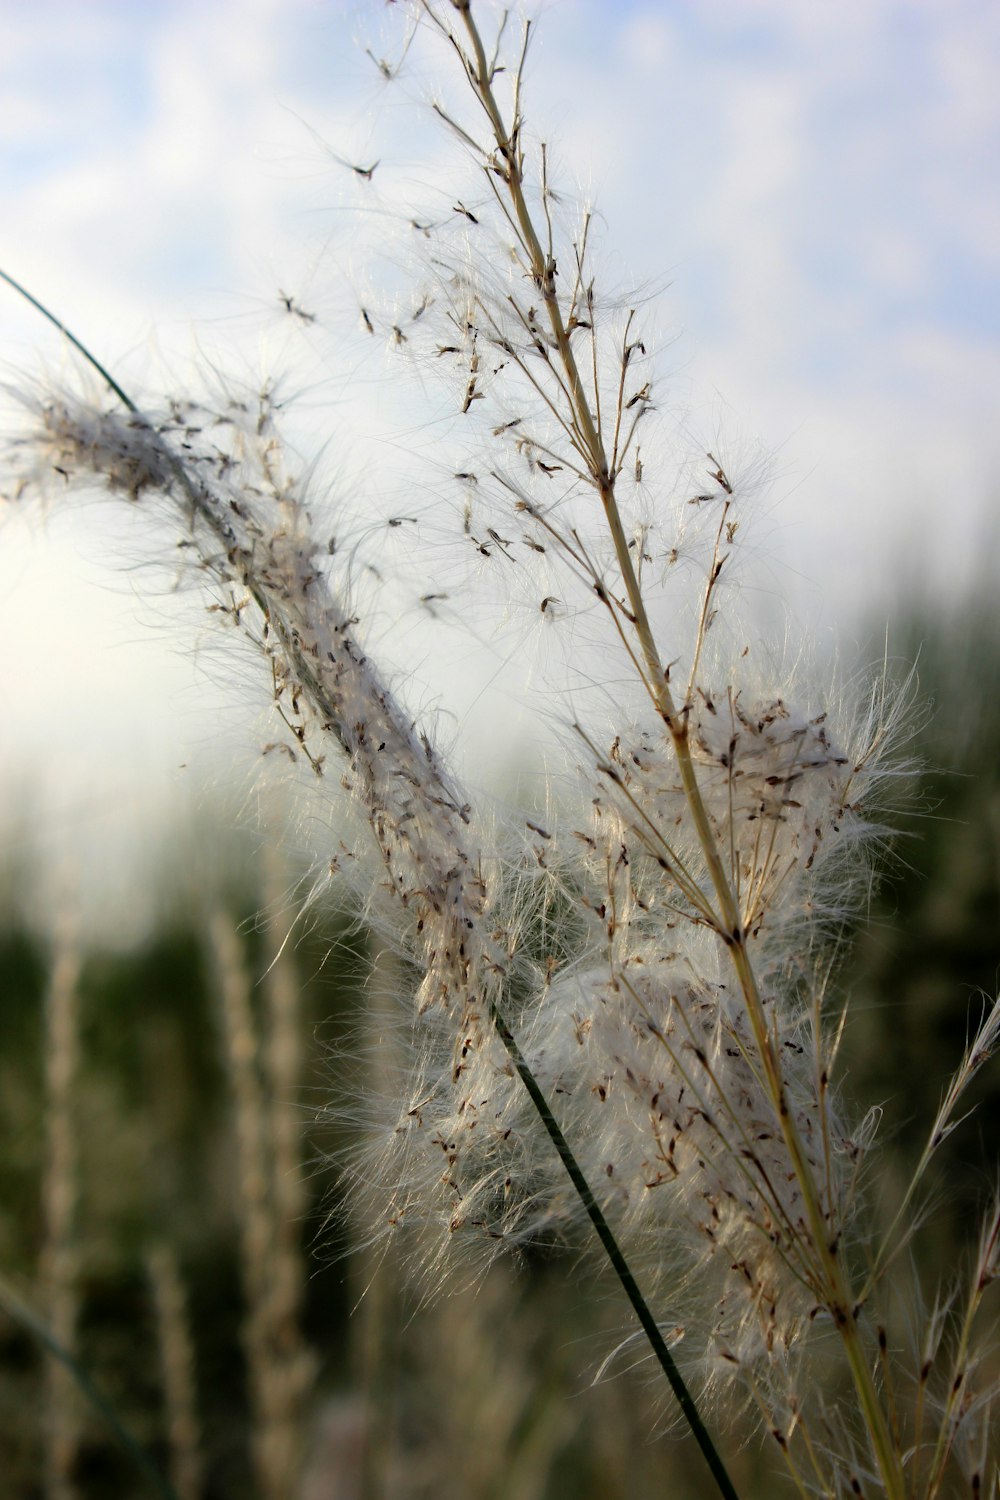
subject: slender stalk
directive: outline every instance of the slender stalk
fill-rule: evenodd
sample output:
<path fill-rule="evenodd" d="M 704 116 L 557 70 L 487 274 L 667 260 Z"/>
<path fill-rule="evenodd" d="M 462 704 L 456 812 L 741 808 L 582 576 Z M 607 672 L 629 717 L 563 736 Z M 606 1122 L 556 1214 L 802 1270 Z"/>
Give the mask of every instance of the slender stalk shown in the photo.
<path fill-rule="evenodd" d="M 302 1249 L 302 1229 L 309 1207 L 307 1186 L 302 1164 L 303 1144 L 302 1107 L 297 1098 L 302 1083 L 302 993 L 287 934 L 283 941 L 273 920 L 267 927 L 268 958 L 264 987 L 268 1022 L 261 1043 L 269 1099 L 265 1100 L 265 1129 L 269 1136 L 270 1203 L 273 1221 L 272 1270 L 268 1309 L 272 1346 L 270 1378 L 272 1443 L 275 1464 L 291 1478 L 302 1471 L 306 1410 L 317 1364 L 303 1334 L 306 1271 Z M 279 904 L 282 871 L 274 854 L 265 860 L 265 904 L 272 913 Z"/>
<path fill-rule="evenodd" d="M 818 1193 L 785 1092 L 780 1063 L 775 1056 L 737 902 L 702 796 L 687 732 L 688 703 L 679 708 L 673 698 L 628 546 L 615 493 L 615 477 L 607 458 L 598 420 L 591 410 L 560 304 L 554 256 L 546 253 L 525 198 L 518 108 L 519 76 L 515 84 L 515 115 L 508 129 L 492 86 L 493 71 L 472 12 L 471 0 L 450 0 L 462 18 L 472 54 L 464 53 L 456 38 L 447 32 L 488 118 L 502 166 L 491 165 L 487 174 L 500 175 L 507 187 L 531 276 L 543 299 L 556 348 L 566 377 L 577 441 L 601 499 L 636 635 L 647 667 L 646 682 L 672 742 L 686 799 L 718 906 L 716 930 L 729 952 L 743 995 L 779 1124 L 806 1207 L 810 1232 L 826 1281 L 827 1303 L 842 1341 L 889 1500 L 902 1500 L 904 1489 L 901 1467 L 870 1367 L 861 1346 L 854 1300 L 830 1237 Z"/>
<path fill-rule="evenodd" d="M 944 1477 L 946 1463 L 957 1436 L 967 1392 L 970 1344 L 975 1319 L 986 1288 L 996 1277 L 997 1249 L 1000 1238 L 1000 1205 L 996 1205 L 985 1227 L 966 1303 L 955 1342 L 947 1393 L 940 1421 L 937 1440 L 924 1492 L 928 1500 L 935 1500 Z"/>
<path fill-rule="evenodd" d="M 138 409 L 115 379 L 73 332 L 27 289 L 4 270 L 0 268 L 0 279 L 12 288 L 53 325 L 84 358 L 129 411 L 138 414 Z"/>
<path fill-rule="evenodd" d="M 71 918 L 59 923 L 45 1004 L 46 1160 L 42 1194 L 45 1232 L 40 1266 L 52 1335 L 70 1353 L 75 1346 L 78 1316 L 79 1252 L 75 1237 L 79 1169 L 75 1096 L 80 1057 L 78 984 L 81 962 L 75 921 Z M 66 1369 L 53 1362 L 48 1370 L 45 1479 L 47 1500 L 73 1500 L 77 1493 L 73 1471 L 77 1455 L 79 1428 L 73 1383 Z"/>
<path fill-rule="evenodd" d="M 587 1214 L 605 1252 L 663 1370 L 721 1494 L 728 1500 L 738 1500 L 737 1493 L 692 1397 L 622 1251 L 581 1169 L 511 1031 L 495 1004 L 491 1002 L 490 1013 L 496 1029 Z"/>
<path fill-rule="evenodd" d="M 203 1490 L 203 1470 L 200 1427 L 198 1418 L 195 1361 L 186 1295 L 175 1254 L 167 1244 L 161 1243 L 150 1248 L 146 1258 L 147 1270 L 152 1289 L 159 1338 L 162 1385 L 171 1477 L 180 1500 L 200 1500 Z"/>
<path fill-rule="evenodd" d="M 239 1167 L 239 1221 L 241 1268 L 245 1299 L 243 1334 L 254 1423 L 251 1446 L 258 1491 L 263 1500 L 287 1500 L 297 1490 L 301 1460 L 301 1410 L 312 1375 L 312 1363 L 301 1341 L 298 1314 L 301 1288 L 288 1285 L 289 1272 L 298 1267 L 282 1265 L 282 1255 L 289 1256 L 294 1248 L 280 1243 L 295 1225 L 281 1226 L 274 1191 L 274 1117 L 262 1087 L 259 1069 L 261 1043 L 251 1005 L 250 981 L 241 944 L 231 922 L 219 912 L 210 921 L 209 934 L 221 1002 L 225 1059 L 232 1089 L 234 1129 Z"/>

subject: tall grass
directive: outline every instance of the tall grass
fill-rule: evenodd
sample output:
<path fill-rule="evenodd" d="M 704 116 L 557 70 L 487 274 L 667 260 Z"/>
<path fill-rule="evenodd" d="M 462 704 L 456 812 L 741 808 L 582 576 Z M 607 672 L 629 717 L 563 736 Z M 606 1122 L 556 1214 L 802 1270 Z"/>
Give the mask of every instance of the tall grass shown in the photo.
<path fill-rule="evenodd" d="M 959 1127 L 966 1090 L 997 1047 L 1000 1008 L 988 1007 L 932 1123 L 913 1179 L 886 1227 L 877 1211 L 875 1120 L 842 1098 L 835 1071 L 845 1011 L 830 979 L 837 939 L 866 897 L 907 706 L 879 680 L 852 695 L 788 670 L 741 615 L 742 545 L 756 473 L 722 452 L 677 453 L 657 402 L 655 358 L 637 306 L 600 286 L 593 215 L 569 215 L 543 143 L 530 138 L 523 79 L 533 28 L 481 22 L 479 4 L 426 2 L 410 15 L 452 62 L 456 96 L 433 106 L 473 174 L 442 219 L 415 219 L 425 249 L 408 318 L 385 314 L 391 343 L 445 374 L 469 433 L 469 455 L 455 471 L 468 499 L 455 536 L 484 569 L 508 573 L 527 636 L 540 619 L 560 639 L 564 692 L 543 691 L 538 716 L 563 715 L 566 762 L 538 807 L 506 813 L 467 788 L 375 658 L 356 608 L 355 582 L 319 516 L 309 470 L 281 434 L 283 402 L 270 380 L 250 394 L 217 379 L 215 396 L 188 390 L 142 404 L 84 350 L 104 389 L 24 388 L 27 423 L 14 449 L 15 494 L 98 482 L 131 503 L 174 513 L 184 555 L 213 590 L 216 613 L 256 645 L 273 689 L 277 731 L 291 756 L 348 796 L 368 830 L 362 847 L 331 847 L 330 866 L 350 873 L 367 915 L 396 949 L 407 1045 L 384 1090 L 369 1069 L 358 1142 L 341 1165 L 371 1245 L 400 1244 L 429 1288 L 464 1259 L 595 1232 L 724 1495 L 736 1493 L 704 1414 L 746 1402 L 799 1493 L 885 1495 L 889 1500 L 986 1491 L 996 1480 L 986 1300 L 1000 1265 L 997 1207 L 987 1211 L 977 1251 L 960 1284 L 932 1295 L 909 1347 L 895 1341 L 885 1310 L 924 1214 L 923 1177 L 943 1141 Z M 262 1202 L 257 1143 L 263 1107 L 247 1095 L 239 1109 L 244 1175 Z M 231 954 L 219 966 L 231 1002 L 229 1055 L 246 1053 Z M 262 1266 L 256 1239 L 243 1256 L 249 1284 Z M 233 1070 L 237 1095 L 254 1080 Z"/>
<path fill-rule="evenodd" d="M 76 1345 L 79 1268 L 75 1224 L 78 1184 L 76 1090 L 79 1061 L 79 934 L 67 909 L 57 931 L 46 1003 L 46 1107 L 47 1143 L 44 1191 L 45 1240 L 40 1271 L 51 1334 L 70 1353 Z M 77 1393 L 68 1367 L 52 1360 L 48 1368 L 45 1484 L 48 1500 L 74 1500 L 73 1472 L 78 1440 Z"/>

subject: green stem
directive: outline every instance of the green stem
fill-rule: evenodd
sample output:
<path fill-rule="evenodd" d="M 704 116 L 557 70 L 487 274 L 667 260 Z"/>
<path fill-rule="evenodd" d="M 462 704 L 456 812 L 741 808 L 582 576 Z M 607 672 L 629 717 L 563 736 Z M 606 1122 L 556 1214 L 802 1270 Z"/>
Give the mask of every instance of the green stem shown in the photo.
<path fill-rule="evenodd" d="M 490 1006 L 491 1019 L 588 1216 L 592 1225 L 659 1362 L 722 1495 L 728 1500 L 738 1500 L 737 1492 L 702 1420 L 699 1411 L 617 1241 L 541 1089 L 505 1020 L 492 1000 Z"/>
<path fill-rule="evenodd" d="M 118 383 L 85 345 L 43 304 L 22 285 L 6 272 L 0 269 L 0 279 L 20 295 L 57 329 L 84 358 L 102 378 L 110 389 L 130 412 L 138 415 L 138 410 L 134 403 Z"/>

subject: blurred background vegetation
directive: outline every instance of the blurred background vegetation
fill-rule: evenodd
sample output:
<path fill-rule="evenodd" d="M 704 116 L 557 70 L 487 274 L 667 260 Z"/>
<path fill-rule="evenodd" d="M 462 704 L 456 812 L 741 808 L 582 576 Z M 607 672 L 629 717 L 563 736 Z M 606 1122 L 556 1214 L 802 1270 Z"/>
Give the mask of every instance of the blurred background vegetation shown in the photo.
<path fill-rule="evenodd" d="M 539 1254 L 423 1307 L 390 1255 L 350 1252 L 331 1152 L 341 1143 L 333 1109 L 348 1054 L 379 1027 L 378 984 L 392 982 L 372 961 L 374 942 L 333 907 L 315 912 L 281 948 L 288 924 L 253 915 L 282 909 L 297 873 L 265 858 L 237 870 L 228 889 L 200 889 L 197 859 L 186 899 L 167 904 L 157 933 L 128 953 L 91 951 L 72 930 L 72 911 L 25 917 L 8 869 L 0 927 L 3 986 L 0 1102 L 0 1493 L 49 1500 L 136 1500 L 154 1491 L 14 1309 L 18 1300 L 57 1334 L 185 1500 L 409 1500 L 473 1496 L 523 1500 L 704 1494 L 698 1463 L 669 1434 L 673 1414 L 661 1390 L 627 1352 L 594 1384 L 604 1356 L 629 1331 L 624 1310 L 591 1270 L 573 1258 Z M 1000 620 L 988 589 L 947 612 L 911 604 L 892 631 L 892 658 L 919 668 L 918 702 L 928 710 L 910 748 L 924 767 L 907 786 L 884 879 L 834 981 L 853 1001 L 843 1049 L 848 1097 L 885 1107 L 872 1191 L 891 1205 L 966 1040 L 968 1020 L 997 989 L 1000 964 Z M 1000 1082 L 996 1067 L 981 1080 L 979 1110 L 945 1145 L 932 1184 L 944 1205 L 917 1256 L 928 1279 L 946 1273 L 977 1223 L 974 1209 L 996 1184 Z M 742 1493 L 768 1493 L 758 1447 L 744 1444 L 731 1466 Z"/>

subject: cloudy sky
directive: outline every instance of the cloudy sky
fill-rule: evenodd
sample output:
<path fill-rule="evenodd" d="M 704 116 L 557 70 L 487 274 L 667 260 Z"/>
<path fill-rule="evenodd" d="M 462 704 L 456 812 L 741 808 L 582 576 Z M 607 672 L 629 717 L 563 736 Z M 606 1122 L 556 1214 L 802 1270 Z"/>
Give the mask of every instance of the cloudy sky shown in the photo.
<path fill-rule="evenodd" d="M 548 0 L 529 71 L 529 124 L 552 141 L 558 173 L 602 211 L 603 263 L 616 283 L 663 291 L 656 322 L 668 341 L 661 392 L 700 431 L 735 431 L 773 454 L 768 539 L 810 629 L 889 607 L 917 569 L 945 596 L 964 588 L 1000 535 L 990 519 L 1000 503 L 1000 10 L 988 0 L 626 0 Z M 283 336 L 279 288 L 340 312 L 366 282 L 362 246 L 404 196 L 432 183 L 443 146 L 426 104 L 447 66 L 414 48 L 400 85 L 386 88 L 364 49 L 394 59 L 403 27 L 398 8 L 314 0 L 88 0 L 87 5 L 42 0 L 0 11 L 0 264 L 55 309 L 110 367 L 140 380 L 200 349 L 254 367 Z M 170 806 L 187 767 L 218 752 L 220 684 L 196 648 L 180 649 L 171 604 L 141 605 L 103 514 L 5 516 L 0 522 L 4 799 L 23 807 L 27 785 L 40 785 L 51 813 L 42 840 L 59 844 L 68 818 L 88 838 L 107 838 L 107 815 L 141 824 L 148 795 Z M 7 369 L 61 360 L 58 341 L 6 291 L 0 297 L 0 338 Z M 347 374 L 331 377 L 333 424 L 354 437 L 381 394 L 357 399 Z M 334 158 L 381 161 L 371 193 Z"/>

